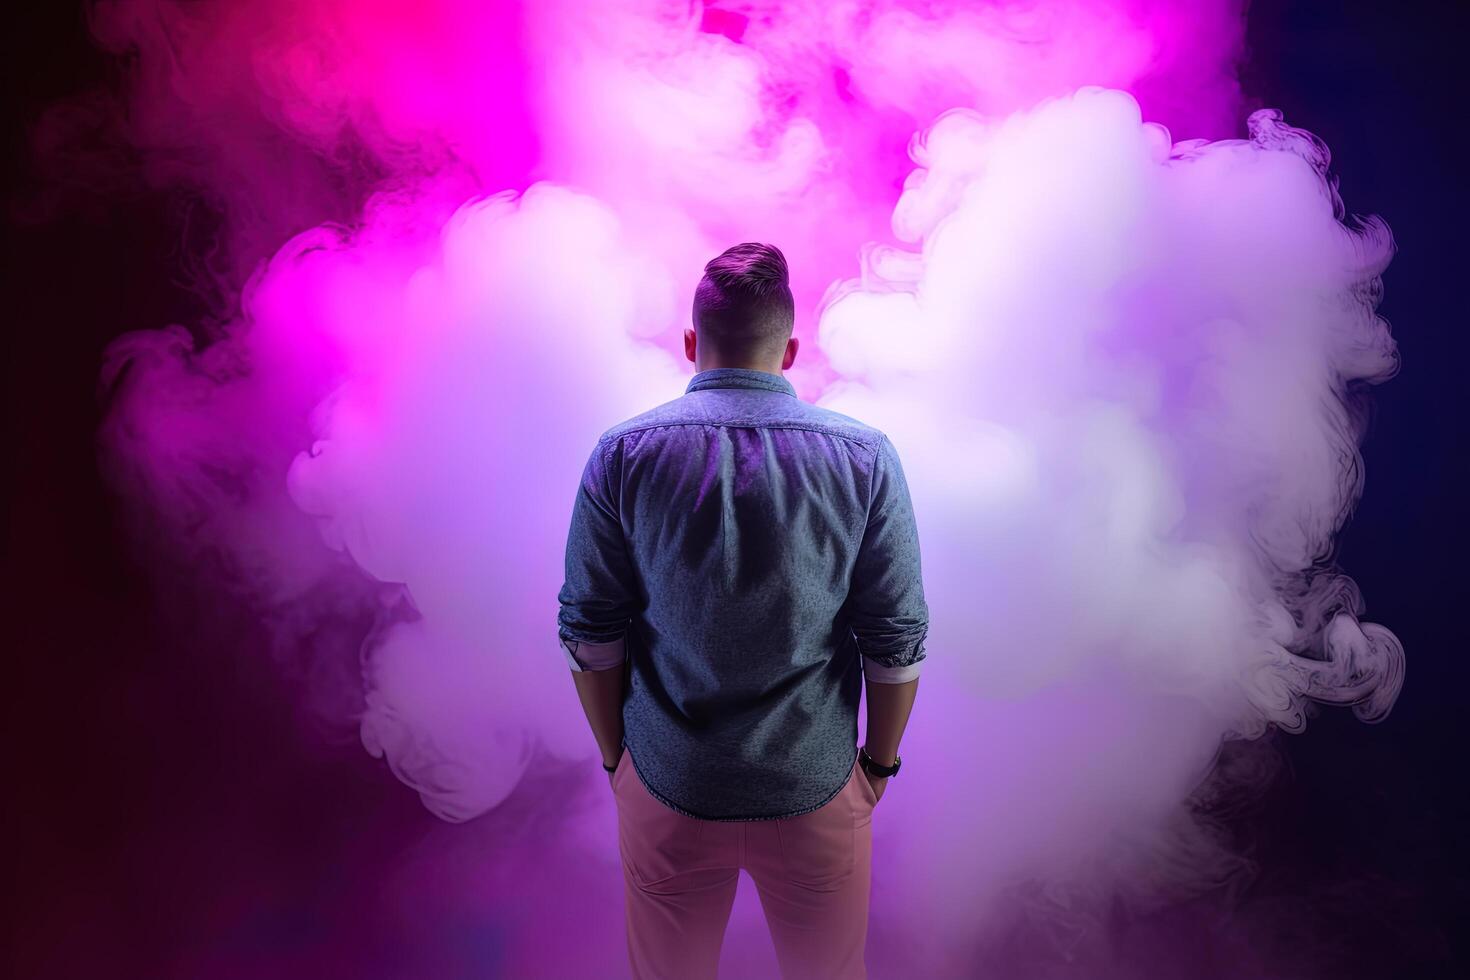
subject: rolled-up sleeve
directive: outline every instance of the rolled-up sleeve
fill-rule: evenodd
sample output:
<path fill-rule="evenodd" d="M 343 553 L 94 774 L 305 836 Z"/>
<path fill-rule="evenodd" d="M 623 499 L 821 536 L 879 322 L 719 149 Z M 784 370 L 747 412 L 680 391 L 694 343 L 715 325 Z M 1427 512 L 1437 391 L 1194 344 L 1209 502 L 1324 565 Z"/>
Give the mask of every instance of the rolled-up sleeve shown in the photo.
<path fill-rule="evenodd" d="M 621 525 L 615 479 L 618 448 L 616 442 L 600 439 L 587 461 L 574 500 L 565 553 L 565 578 L 559 594 L 558 640 L 572 670 L 599 670 L 620 666 L 626 657 L 625 639 L 631 618 L 639 608 L 638 587 Z"/>
<path fill-rule="evenodd" d="M 852 627 L 867 679 L 885 683 L 901 683 L 918 677 L 930 620 L 923 587 L 918 533 L 906 479 L 896 450 L 885 434 L 875 455 L 868 520 L 853 572 L 848 601 Z"/>

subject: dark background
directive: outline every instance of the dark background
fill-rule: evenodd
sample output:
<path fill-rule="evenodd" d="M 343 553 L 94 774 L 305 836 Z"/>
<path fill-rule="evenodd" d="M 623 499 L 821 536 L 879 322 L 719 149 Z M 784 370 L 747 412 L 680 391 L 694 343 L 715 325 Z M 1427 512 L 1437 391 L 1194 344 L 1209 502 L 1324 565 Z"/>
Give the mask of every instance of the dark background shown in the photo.
<path fill-rule="evenodd" d="M 75 3 L 23 3 L 5 42 L 6 157 L 5 320 L 5 663 L 14 677 L 4 688 L 8 901 L 5 975 L 21 977 L 166 976 L 177 952 L 200 940 L 203 910 L 218 891 L 294 896 L 294 909 L 247 939 L 289 944 L 334 915 L 339 866 L 363 835 L 410 834 L 433 818 L 344 732 L 315 730 L 295 709 L 289 681 L 266 658 L 242 656 L 213 637 L 232 632 L 243 650 L 253 639 L 248 617 L 188 588 L 188 578 L 161 569 L 126 536 L 124 514 L 100 481 L 94 456 L 99 353 L 119 331 L 206 320 L 214 313 L 178 276 L 187 237 L 201 219 L 187 201 L 120 180 L 101 187 L 39 162 L 32 145 L 45 108 L 118 81 L 118 67 L 91 43 Z M 1251 103 L 1274 106 L 1328 143 L 1348 211 L 1383 215 L 1399 243 L 1381 307 L 1401 348 L 1403 371 L 1374 393 L 1363 500 L 1344 535 L 1338 558 L 1368 599 L 1366 618 L 1393 628 L 1408 650 L 1408 679 L 1391 717 L 1373 727 L 1338 709 L 1319 713 L 1303 736 L 1273 737 L 1288 763 L 1242 831 L 1261 870 L 1233 911 L 1284 977 L 1452 977 L 1470 969 L 1464 741 L 1466 703 L 1464 535 L 1465 343 L 1464 92 L 1459 82 L 1466 23 L 1455 4 L 1272 2 L 1252 3 L 1244 84 Z M 359 975 L 391 953 L 391 940 L 368 941 L 311 975 Z M 1231 976 L 1229 966 L 1202 957 L 1191 977 Z M 236 976 L 262 976 L 244 955 Z"/>

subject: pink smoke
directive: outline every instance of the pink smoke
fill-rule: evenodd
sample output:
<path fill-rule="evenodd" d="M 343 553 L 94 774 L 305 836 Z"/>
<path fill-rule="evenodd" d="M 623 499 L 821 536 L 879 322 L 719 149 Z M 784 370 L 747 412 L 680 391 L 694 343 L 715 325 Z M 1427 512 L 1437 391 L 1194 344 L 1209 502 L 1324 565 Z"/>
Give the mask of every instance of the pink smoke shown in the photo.
<path fill-rule="evenodd" d="M 222 216 L 218 253 L 200 259 L 208 286 L 238 303 L 221 328 L 133 331 L 110 347 L 104 378 L 114 394 L 101 448 L 118 490 L 147 507 L 167 537 L 271 623 L 278 657 L 316 682 L 302 697 L 350 725 L 435 814 L 495 841 L 546 757 L 584 766 L 593 749 L 550 635 L 571 489 L 600 430 L 683 389 L 677 343 L 700 266 L 732 240 L 776 240 L 792 259 L 804 347 L 791 377 L 801 393 L 891 431 L 914 484 L 934 621 L 930 663 L 905 749 L 925 764 L 883 808 L 871 964 L 895 975 L 964 975 L 965 952 L 1004 933 L 1017 892 L 1039 882 L 1030 912 L 1082 937 L 1112 897 L 1140 906 L 1219 884 L 1244 866 L 1197 815 L 1223 778 L 1210 772 L 1223 737 L 1302 727 L 1308 701 L 1351 704 L 1369 721 L 1386 714 L 1401 683 L 1402 652 L 1388 630 L 1366 623 L 1354 585 L 1322 559 L 1361 490 L 1355 383 L 1386 380 L 1398 364 L 1386 327 L 1372 312 L 1393 245 L 1382 223 L 1345 227 L 1320 144 L 1269 115 L 1256 115 L 1248 141 L 1234 72 L 1244 33 L 1239 3 L 715 4 L 258 3 L 231 7 L 160 3 L 100 4 L 96 35 L 131 61 L 127 131 L 152 179 L 205 194 Z M 608 918 L 576 945 L 527 930 L 511 959 L 545 972 L 577 972 L 618 941 L 616 856 L 602 812 L 535 829 L 494 880 L 571 881 L 600 865 Z M 371 614 L 359 691 L 310 670 L 343 635 L 320 625 Z M 760 972 L 761 927 L 749 910 L 732 924 L 727 963 Z"/>

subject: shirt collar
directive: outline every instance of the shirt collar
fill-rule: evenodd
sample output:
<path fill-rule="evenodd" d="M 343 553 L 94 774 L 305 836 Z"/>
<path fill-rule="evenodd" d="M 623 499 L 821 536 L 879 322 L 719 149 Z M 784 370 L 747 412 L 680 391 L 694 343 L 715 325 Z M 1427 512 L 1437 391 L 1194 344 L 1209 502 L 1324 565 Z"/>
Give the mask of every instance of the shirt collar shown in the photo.
<path fill-rule="evenodd" d="M 796 397 L 795 387 L 783 375 L 752 369 L 723 367 L 706 370 L 695 374 L 686 388 L 686 394 L 698 390 L 709 388 L 756 388 L 784 393 Z"/>

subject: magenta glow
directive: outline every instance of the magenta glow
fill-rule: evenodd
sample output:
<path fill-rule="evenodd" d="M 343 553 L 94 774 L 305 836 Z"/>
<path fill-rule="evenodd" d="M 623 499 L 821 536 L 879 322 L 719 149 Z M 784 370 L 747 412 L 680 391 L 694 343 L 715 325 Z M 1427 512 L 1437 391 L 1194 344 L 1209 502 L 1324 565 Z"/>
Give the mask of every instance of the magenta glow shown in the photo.
<path fill-rule="evenodd" d="M 929 660 L 906 750 L 925 762 L 886 806 L 893 826 L 922 824 L 923 834 L 878 838 L 871 967 L 939 977 L 1026 915 L 1086 937 L 1108 901 L 1148 904 L 1211 887 L 1244 867 L 1193 806 L 1231 777 L 1212 768 L 1221 739 L 1303 727 L 1309 703 L 1348 705 L 1369 722 L 1387 714 L 1402 683 L 1403 651 L 1339 570 L 1319 564 L 1361 491 L 1361 409 L 1348 387 L 1392 377 L 1398 353 L 1375 304 L 1393 241 L 1383 222 L 1345 223 L 1322 144 L 1269 112 L 1248 116 L 1233 75 L 1244 33 L 1239 3 L 689 4 L 268 3 L 232 7 L 158 3 L 103 4 L 94 25 L 105 44 L 136 49 L 129 132 L 156 180 L 201 190 L 226 218 L 207 283 L 235 305 L 205 346 L 180 327 L 130 332 L 110 347 L 105 380 L 120 379 L 101 441 L 110 476 L 185 556 L 219 555 L 219 587 L 249 597 L 278 640 L 273 654 L 306 676 L 345 615 L 371 616 L 358 688 L 332 677 L 302 684 L 303 703 L 347 726 L 449 825 L 425 849 L 441 862 L 473 840 L 500 841 L 532 760 L 565 760 L 564 791 L 592 779 L 592 745 L 550 635 L 566 520 L 585 451 L 607 425 L 683 391 L 678 342 L 700 266 L 733 240 L 777 241 L 792 261 L 803 350 L 790 377 L 802 395 L 885 428 L 903 453 L 918 513 L 933 620 Z M 571 880 L 593 907 L 618 908 L 612 814 L 579 810 L 498 852 L 494 869 L 454 885 L 469 912 L 497 922 L 504 909 L 475 899 L 487 882 L 531 882 L 532 900 L 553 902 Z M 619 915 L 609 910 L 576 944 L 554 941 L 551 926 L 515 934 L 508 958 L 531 972 L 579 973 L 619 940 Z M 726 943 L 731 967 L 760 974 L 759 922 L 737 916 Z"/>

